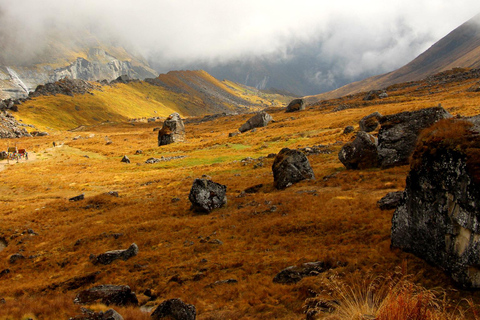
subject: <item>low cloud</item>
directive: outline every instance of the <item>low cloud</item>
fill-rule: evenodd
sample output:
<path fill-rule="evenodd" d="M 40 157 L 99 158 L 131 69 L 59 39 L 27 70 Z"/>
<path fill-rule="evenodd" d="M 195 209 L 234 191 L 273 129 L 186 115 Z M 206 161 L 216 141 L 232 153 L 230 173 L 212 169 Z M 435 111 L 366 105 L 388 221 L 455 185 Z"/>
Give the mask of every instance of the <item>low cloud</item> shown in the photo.
<path fill-rule="evenodd" d="M 46 35 L 53 27 L 59 30 L 62 39 L 75 38 L 75 33 L 83 33 L 87 30 L 99 39 L 127 47 L 141 54 L 163 71 L 198 62 L 213 64 L 226 63 L 254 56 L 268 56 L 274 59 L 290 59 L 300 45 L 306 45 L 315 49 L 319 60 L 332 62 L 332 69 L 327 79 L 334 82 L 335 74 L 353 78 L 366 74 L 386 72 L 404 64 L 426 49 L 436 41 L 480 11 L 480 3 L 476 0 L 445 1 L 441 0 L 411 0 L 386 2 L 378 0 L 356 1 L 347 0 L 327 1 L 244 0 L 240 1 L 210 0 L 61 0 L 21 0 L 17 1 L 0 0 L 0 18 L 2 22 L 0 37 L 3 47 L 0 56 L 3 64 L 34 59 L 36 53 L 48 49 L 50 39 Z M 314 69 L 311 77 L 320 78 Z"/>

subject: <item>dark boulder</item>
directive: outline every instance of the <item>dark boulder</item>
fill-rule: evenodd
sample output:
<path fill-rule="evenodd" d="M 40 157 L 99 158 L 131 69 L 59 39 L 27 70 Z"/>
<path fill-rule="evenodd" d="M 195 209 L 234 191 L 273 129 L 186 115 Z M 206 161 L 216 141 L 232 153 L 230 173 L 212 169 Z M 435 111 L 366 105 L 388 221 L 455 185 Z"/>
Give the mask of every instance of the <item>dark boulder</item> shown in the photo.
<path fill-rule="evenodd" d="M 75 196 L 71 198 L 69 198 L 69 201 L 73 202 L 80 201 L 85 199 L 85 195 L 83 193 L 77 196 Z"/>
<path fill-rule="evenodd" d="M 276 275 L 273 279 L 273 283 L 288 284 L 293 284 L 298 282 L 305 277 L 312 276 L 316 276 L 332 268 L 331 266 L 321 261 L 316 262 L 311 262 L 305 263 L 299 266 L 291 266 L 284 269 Z"/>
<path fill-rule="evenodd" d="M 185 129 L 183 121 L 178 113 L 173 113 L 165 120 L 161 129 L 158 134 L 158 146 L 166 145 L 172 143 L 184 141 L 185 137 Z"/>
<path fill-rule="evenodd" d="M 138 253 L 138 247 L 134 242 L 128 249 L 122 250 L 118 250 L 108 251 L 97 256 L 96 256 L 92 254 L 90 258 L 93 264 L 100 264 L 107 265 L 118 259 L 121 259 L 125 261 L 137 255 Z"/>
<path fill-rule="evenodd" d="M 70 320 L 124 320 L 124 319 L 118 312 L 113 309 L 110 309 L 104 312 L 102 311 L 96 312 L 89 310 L 85 308 L 81 308 L 82 314 L 69 319 Z"/>
<path fill-rule="evenodd" d="M 131 162 L 129 158 L 127 157 L 129 156 L 124 155 L 122 159 L 121 158 L 121 162 L 126 163 L 130 163 Z"/>
<path fill-rule="evenodd" d="M 267 126 L 269 122 L 273 120 L 273 118 L 269 114 L 265 112 L 262 112 L 257 114 L 251 118 L 238 129 L 241 133 L 251 130 L 255 128 L 263 127 Z"/>
<path fill-rule="evenodd" d="M 11 255 L 9 259 L 9 261 L 11 264 L 15 264 L 16 262 L 20 260 L 24 260 L 25 258 L 25 256 L 19 253 L 18 253 Z"/>
<path fill-rule="evenodd" d="M 381 126 L 378 137 L 378 149 L 379 165 L 384 168 L 389 167 L 408 164 L 409 158 L 413 152 L 418 136 L 422 130 L 431 126 L 440 119 L 450 118 L 452 116 L 440 106 L 411 112 L 406 112 L 385 116 L 380 119 Z"/>
<path fill-rule="evenodd" d="M 283 148 L 277 155 L 272 166 L 272 169 L 274 177 L 274 186 L 278 189 L 284 189 L 300 181 L 311 179 L 315 179 L 314 173 L 307 158 L 303 152 L 286 148 Z"/>
<path fill-rule="evenodd" d="M 293 99 L 289 104 L 286 109 L 286 112 L 293 112 L 305 110 L 305 103 L 303 99 Z"/>
<path fill-rule="evenodd" d="M 240 135 L 240 132 L 237 131 L 229 133 L 229 137 L 234 137 Z"/>
<path fill-rule="evenodd" d="M 114 305 L 121 306 L 134 305 L 134 306 L 138 305 L 138 300 L 134 292 L 132 292 L 129 286 L 123 285 L 101 285 L 85 290 L 84 290 L 77 294 L 74 300 L 74 303 L 81 304 L 91 304 L 96 302 L 100 300 L 100 302 L 106 305 Z"/>
<path fill-rule="evenodd" d="M 344 145 L 340 151 L 338 155 L 339 159 L 342 163 L 347 169 L 364 169 L 376 167 L 378 166 L 378 162 L 377 139 L 373 136 L 365 132 L 361 131 L 357 133 L 355 140 Z"/>
<path fill-rule="evenodd" d="M 195 320 L 196 316 L 196 310 L 195 306 L 188 304 L 184 303 L 181 299 L 170 299 L 164 301 L 155 309 L 151 315 L 152 320 L 162 319 L 183 320 Z"/>
<path fill-rule="evenodd" d="M 378 128 L 380 124 L 379 121 L 382 116 L 379 112 L 375 112 L 371 114 L 367 116 L 366 116 L 359 121 L 359 125 L 360 131 L 368 132 L 372 132 Z"/>
<path fill-rule="evenodd" d="M 465 121 L 444 120 L 422 133 L 412 158 L 411 169 L 407 178 L 404 199 L 393 215 L 391 240 L 393 246 L 412 253 L 428 262 L 445 270 L 461 287 L 480 289 L 480 216 L 479 212 L 480 204 L 480 135 L 472 130 L 473 125 Z"/>
<path fill-rule="evenodd" d="M 396 209 L 400 204 L 403 199 L 404 192 L 402 191 L 399 191 L 395 192 L 391 192 L 389 193 L 377 202 L 377 206 L 382 210 L 387 210 Z"/>
<path fill-rule="evenodd" d="M 227 186 L 219 184 L 207 179 L 195 179 L 191 188 L 189 195 L 189 199 L 192 204 L 192 209 L 197 212 L 204 213 L 208 213 L 215 209 L 224 206 L 227 202 L 226 192 Z"/>
<path fill-rule="evenodd" d="M 345 127 L 345 128 L 343 132 L 343 134 L 349 134 L 353 132 L 354 132 L 354 127 L 352 126 L 349 126 Z"/>
<path fill-rule="evenodd" d="M 366 101 L 370 101 L 375 99 L 379 97 L 379 94 L 381 94 L 381 91 L 377 90 L 374 90 L 370 91 L 365 95 L 363 100 Z"/>

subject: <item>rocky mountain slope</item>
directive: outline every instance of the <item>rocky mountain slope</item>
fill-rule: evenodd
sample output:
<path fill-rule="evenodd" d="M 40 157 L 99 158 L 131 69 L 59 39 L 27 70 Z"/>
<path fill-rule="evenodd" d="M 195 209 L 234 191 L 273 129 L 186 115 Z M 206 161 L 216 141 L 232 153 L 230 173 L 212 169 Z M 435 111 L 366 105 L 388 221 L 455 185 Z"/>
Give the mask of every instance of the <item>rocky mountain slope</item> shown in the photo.
<path fill-rule="evenodd" d="M 411 62 L 401 68 L 389 73 L 368 78 L 364 80 L 352 83 L 332 91 L 310 97 L 318 100 L 335 98 L 363 91 L 383 88 L 393 84 L 411 81 L 416 81 L 438 73 L 458 67 L 469 68 L 480 68 L 480 13 L 474 17 L 454 30 L 436 43 L 430 48 Z"/>
<path fill-rule="evenodd" d="M 29 91 L 33 91 L 38 85 L 57 81 L 66 77 L 73 79 L 79 79 L 93 81 L 106 79 L 110 81 L 122 75 L 127 75 L 132 78 L 141 79 L 158 76 L 157 72 L 152 69 L 144 59 L 120 46 L 99 39 L 86 30 L 74 33 L 75 37 L 70 33 L 52 29 L 45 36 L 42 40 L 42 45 L 38 45 L 28 57 L 19 58 L 17 53 L 6 50 L 0 54 L 0 99 L 27 97 Z M 19 46 L 15 50 L 24 51 L 23 47 Z"/>

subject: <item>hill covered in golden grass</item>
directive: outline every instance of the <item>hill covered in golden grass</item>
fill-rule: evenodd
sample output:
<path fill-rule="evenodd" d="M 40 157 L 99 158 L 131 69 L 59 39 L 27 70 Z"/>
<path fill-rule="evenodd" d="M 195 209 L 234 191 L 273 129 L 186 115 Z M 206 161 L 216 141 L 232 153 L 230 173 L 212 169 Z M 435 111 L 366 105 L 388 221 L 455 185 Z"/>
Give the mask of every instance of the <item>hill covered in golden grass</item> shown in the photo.
<path fill-rule="evenodd" d="M 292 98 L 276 94 L 267 94 L 253 88 L 244 86 L 228 81 L 219 81 L 203 71 L 179 71 L 166 74 L 154 79 L 149 79 L 145 81 L 133 81 L 102 86 L 95 84 L 96 90 L 91 90 L 89 94 L 64 95 L 60 94 L 35 97 L 21 105 L 16 116 L 25 123 L 32 124 L 44 130 L 48 127 L 52 130 L 68 130 L 84 125 L 92 125 L 107 122 L 124 122 L 131 119 L 161 117 L 165 117 L 174 112 L 178 112 L 185 117 L 227 112 L 227 113 L 246 112 L 266 107 L 284 105 Z"/>
<path fill-rule="evenodd" d="M 72 302 L 79 290 L 102 284 L 121 284 L 129 286 L 136 292 L 142 307 L 113 307 L 126 319 L 150 319 L 150 310 L 166 299 L 179 298 L 197 308 L 197 319 L 305 319 L 307 310 L 315 308 L 327 311 L 334 302 L 323 299 L 342 285 L 353 288 L 354 296 L 369 299 L 377 294 L 381 285 L 369 287 L 368 279 L 375 278 L 391 291 L 391 271 L 398 270 L 410 281 L 399 289 L 402 295 L 389 295 L 391 307 L 398 311 L 412 305 L 425 316 L 415 319 L 477 319 L 475 306 L 480 302 L 479 292 L 461 290 L 440 270 L 412 255 L 390 247 L 390 230 L 393 210 L 383 211 L 377 208 L 377 201 L 387 193 L 404 189 L 408 166 L 385 169 L 346 170 L 338 159 L 339 149 L 354 136 L 342 134 L 345 127 L 351 125 L 357 129 L 360 118 L 377 111 L 384 115 L 441 105 L 453 115 L 472 116 L 480 113 L 480 94 L 468 91 L 480 78 L 467 78 L 451 73 L 438 78 L 453 76 L 450 81 L 422 81 L 391 86 L 387 98 L 363 101 L 364 93 L 322 102 L 297 113 L 285 113 L 285 109 L 272 107 L 267 110 L 276 121 L 265 127 L 233 137 L 228 136 L 252 115 L 243 114 L 219 117 L 212 121 L 186 123 L 186 142 L 157 147 L 156 123 L 110 123 L 93 125 L 81 132 L 68 132 L 59 129 L 73 125 L 58 118 L 43 120 L 50 112 L 34 115 L 33 111 L 19 111 L 23 119 L 60 128 L 49 136 L 1 141 L 28 149 L 35 159 L 5 165 L 0 177 L 0 237 L 7 246 L 0 254 L 0 303 L 0 319 L 66 319 L 80 313 L 80 307 Z M 32 110 L 35 103 L 49 109 L 55 99 L 65 99 L 57 104 L 79 105 L 80 111 L 64 109 L 64 115 L 79 113 L 96 99 L 132 94 L 139 109 L 159 110 L 161 100 L 153 97 L 154 87 L 143 82 L 109 87 L 84 97 L 47 97 L 22 105 L 21 109 Z M 284 147 L 295 149 L 310 148 L 324 151 L 307 155 L 317 180 L 303 181 L 284 190 L 276 190 L 273 185 L 271 153 L 277 153 Z M 228 205 L 205 216 L 191 212 L 188 196 L 193 180 L 204 175 L 227 187 Z M 313 261 L 323 261 L 333 268 L 323 273 L 305 278 L 295 284 L 274 284 L 273 279 L 283 268 Z M 111 250 L 128 248 L 133 242 L 139 246 L 138 255 L 126 261 L 120 260 L 108 265 L 94 265 L 88 256 Z M 361 319 L 368 312 L 357 308 L 357 317 L 325 312 L 316 315 L 317 319 Z M 173 158 L 154 164 L 145 164 L 147 158 Z M 71 203 L 68 199 L 79 194 L 85 194 L 85 200 Z M 11 256 L 19 253 L 26 258 L 10 263 Z M 106 310 L 108 306 L 98 304 L 87 307 L 96 310 Z M 261 184 L 254 193 L 243 193 L 247 188 Z M 130 157 L 131 164 L 119 162 L 125 154 Z M 128 108 L 127 99 L 122 98 L 124 113 Z M 118 197 L 108 195 L 109 190 L 118 192 Z M 130 117 L 125 113 L 118 120 Z"/>

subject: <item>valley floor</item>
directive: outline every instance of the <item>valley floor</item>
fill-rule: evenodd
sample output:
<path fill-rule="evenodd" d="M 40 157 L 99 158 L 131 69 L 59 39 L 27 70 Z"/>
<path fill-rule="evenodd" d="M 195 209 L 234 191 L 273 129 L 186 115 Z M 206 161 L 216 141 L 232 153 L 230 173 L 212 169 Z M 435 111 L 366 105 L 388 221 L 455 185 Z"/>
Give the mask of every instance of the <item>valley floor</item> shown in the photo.
<path fill-rule="evenodd" d="M 447 313 L 470 306 L 464 299 L 480 303 L 480 293 L 459 290 L 442 271 L 409 254 L 390 248 L 390 230 L 393 210 L 381 211 L 375 203 L 387 193 L 404 189 L 409 166 L 386 169 L 346 170 L 338 159 L 339 149 L 355 135 L 344 135 L 342 129 L 351 124 L 357 129 L 360 118 L 377 111 L 385 115 L 435 106 L 440 104 L 451 113 L 468 116 L 480 113 L 480 94 L 466 91 L 477 79 L 425 89 L 423 84 L 391 90 L 387 99 L 365 102 L 360 95 L 320 103 L 298 113 L 285 113 L 283 109 L 268 109 L 275 121 L 264 128 L 232 137 L 228 136 L 252 115 L 225 116 L 211 121 L 186 124 L 187 136 L 186 142 L 157 147 L 157 123 L 123 123 L 88 127 L 82 132 L 58 131 L 47 137 L 23 138 L 14 141 L 31 152 L 32 160 L 6 166 L 0 174 L 0 237 L 8 244 L 0 255 L 0 306 L 0 319 L 67 319 L 80 313 L 80 307 L 72 302 L 79 290 L 102 284 L 121 284 L 130 286 L 139 298 L 142 307 L 113 307 L 126 319 L 150 319 L 149 311 L 166 299 L 179 298 L 197 308 L 197 319 L 305 319 L 309 300 L 329 293 L 332 278 L 359 287 L 369 278 L 401 272 L 412 281 L 428 289 L 436 288 L 440 298 L 445 294 Z M 297 149 L 320 145 L 326 151 L 308 156 L 317 179 L 298 183 L 284 190 L 273 188 L 272 159 L 267 157 L 285 147 Z M 188 196 L 193 180 L 204 175 L 227 186 L 228 205 L 207 215 L 200 215 L 191 211 Z M 286 267 L 312 261 L 325 261 L 334 268 L 315 276 L 307 277 L 295 284 L 280 284 L 272 282 L 275 275 Z M 126 261 L 117 261 L 105 266 L 92 264 L 88 256 L 111 250 L 128 248 L 133 242 L 139 246 L 138 255 Z M 145 164 L 146 159 L 163 157 L 184 157 L 152 164 Z M 262 184 L 256 193 L 243 193 L 246 188 Z M 18 252 L 26 258 L 11 263 L 10 257 Z M 85 200 L 73 202 L 67 200 L 80 194 L 85 194 Z M 125 154 L 130 158 L 131 164 L 119 162 Z M 96 310 L 107 310 L 105 305 L 88 306 Z M 108 195 L 108 191 L 116 191 L 120 197 Z M 53 140 L 63 147 L 51 148 Z M 465 318 L 476 319 L 472 313 L 466 313 Z M 218 282 L 231 279 L 237 282 Z"/>

